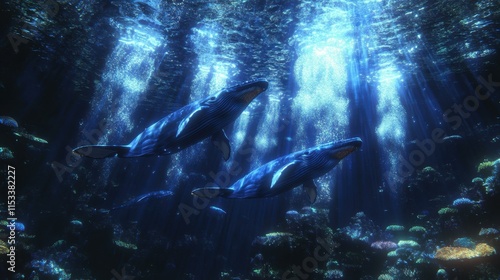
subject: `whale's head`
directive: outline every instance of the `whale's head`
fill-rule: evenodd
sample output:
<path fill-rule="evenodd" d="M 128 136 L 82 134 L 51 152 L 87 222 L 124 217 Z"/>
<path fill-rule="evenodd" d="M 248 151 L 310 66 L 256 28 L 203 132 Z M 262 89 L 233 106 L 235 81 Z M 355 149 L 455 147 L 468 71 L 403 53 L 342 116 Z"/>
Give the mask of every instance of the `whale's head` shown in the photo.
<path fill-rule="evenodd" d="M 358 137 L 343 140 L 330 142 L 312 148 L 305 151 L 303 157 L 306 161 L 309 166 L 321 169 L 324 168 L 329 170 L 334 167 L 344 158 L 361 147 L 363 141 Z"/>
<path fill-rule="evenodd" d="M 225 89 L 218 93 L 216 97 L 221 105 L 238 107 L 244 109 L 255 98 L 261 93 L 267 90 L 268 86 L 268 81 L 261 79 L 257 80 L 254 80 L 247 82 L 231 87 Z"/>

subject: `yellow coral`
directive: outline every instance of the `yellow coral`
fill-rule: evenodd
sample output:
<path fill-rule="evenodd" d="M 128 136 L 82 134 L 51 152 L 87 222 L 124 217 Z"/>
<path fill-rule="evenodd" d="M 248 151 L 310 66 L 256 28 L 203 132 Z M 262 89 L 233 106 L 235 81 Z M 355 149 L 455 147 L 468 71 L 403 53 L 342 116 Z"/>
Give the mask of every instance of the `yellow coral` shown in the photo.
<path fill-rule="evenodd" d="M 489 161 L 485 161 L 485 162 L 480 163 L 477 169 L 477 172 L 485 176 L 489 176 L 493 170 L 493 162 Z"/>
<path fill-rule="evenodd" d="M 475 251 L 468 248 L 462 247 L 442 247 L 436 251 L 435 258 L 441 260 L 452 260 L 469 259 L 473 258 L 478 257 L 478 255 Z"/>
<path fill-rule="evenodd" d="M 490 256 L 496 254 L 496 252 L 494 248 L 490 246 L 485 243 L 480 243 L 476 245 L 475 250 L 479 255 L 480 256 Z"/>
<path fill-rule="evenodd" d="M 0 254 L 3 254 L 1 255 L 9 253 L 9 249 L 7 245 L 4 241 L 0 240 Z"/>
<path fill-rule="evenodd" d="M 435 256 L 436 259 L 448 261 L 446 260 L 458 260 L 473 259 L 473 258 L 489 256 L 495 254 L 496 252 L 494 248 L 484 243 L 481 243 L 476 246 L 474 250 L 468 248 L 462 247 L 443 247 L 437 250 Z"/>

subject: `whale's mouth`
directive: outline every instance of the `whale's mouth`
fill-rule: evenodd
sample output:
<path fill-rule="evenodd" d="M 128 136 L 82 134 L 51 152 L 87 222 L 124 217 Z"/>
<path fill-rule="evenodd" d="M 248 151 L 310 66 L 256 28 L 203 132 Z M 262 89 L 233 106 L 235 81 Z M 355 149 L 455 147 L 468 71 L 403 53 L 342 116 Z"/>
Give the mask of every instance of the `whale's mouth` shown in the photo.
<path fill-rule="evenodd" d="M 350 154 L 358 149 L 359 148 L 354 146 L 350 146 L 338 151 L 333 153 L 332 157 L 338 160 L 340 160 L 346 157 Z"/>
<path fill-rule="evenodd" d="M 360 148 L 362 144 L 362 142 L 360 138 L 356 137 L 356 138 L 349 139 L 343 144 L 344 146 L 337 149 L 332 152 L 332 158 L 339 160 L 341 160 Z"/>
<path fill-rule="evenodd" d="M 248 104 L 249 103 L 256 97 L 266 89 L 258 86 L 254 86 L 246 90 L 246 92 L 241 95 L 241 100 Z"/>

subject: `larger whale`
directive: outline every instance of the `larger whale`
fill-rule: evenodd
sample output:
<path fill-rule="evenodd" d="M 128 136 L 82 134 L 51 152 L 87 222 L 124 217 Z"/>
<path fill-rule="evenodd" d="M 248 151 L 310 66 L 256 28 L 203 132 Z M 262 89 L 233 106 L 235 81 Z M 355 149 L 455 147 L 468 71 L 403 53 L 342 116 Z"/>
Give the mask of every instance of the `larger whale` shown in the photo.
<path fill-rule="evenodd" d="M 259 198 L 275 196 L 301 185 L 307 193 L 311 202 L 314 203 L 317 196 L 317 188 L 313 180 L 325 174 L 331 170 L 344 158 L 356 150 L 361 147 L 362 141 L 359 137 L 339 141 L 326 143 L 318 146 L 293 153 L 276 159 L 269 162 L 254 170 L 236 182 L 230 188 L 212 187 L 199 188 L 192 191 L 192 195 L 205 198 L 219 197 L 232 198 Z"/>
<path fill-rule="evenodd" d="M 154 155 L 166 155 L 176 153 L 205 139 L 211 137 L 213 144 L 221 150 L 225 161 L 230 157 L 230 146 L 229 141 L 223 129 L 237 118 L 246 108 L 253 99 L 268 88 L 268 82 L 260 79 L 243 83 L 236 86 L 224 89 L 216 94 L 196 102 L 191 103 L 168 115 L 147 128 L 143 132 L 136 136 L 134 140 L 126 145 L 89 145 L 78 147 L 72 151 L 77 154 L 93 158 L 121 157 L 121 158 L 149 156 Z"/>

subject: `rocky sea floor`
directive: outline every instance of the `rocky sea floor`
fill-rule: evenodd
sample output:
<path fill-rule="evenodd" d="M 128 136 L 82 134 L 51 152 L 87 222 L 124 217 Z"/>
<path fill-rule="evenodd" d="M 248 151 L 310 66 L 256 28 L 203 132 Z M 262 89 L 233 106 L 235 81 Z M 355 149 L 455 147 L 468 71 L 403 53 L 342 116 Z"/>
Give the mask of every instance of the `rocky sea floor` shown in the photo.
<path fill-rule="evenodd" d="M 500 201 L 500 186 L 499 181 L 500 160 L 493 162 L 483 162 L 478 165 L 478 176 L 460 187 L 460 195 L 453 199 L 440 196 L 429 198 L 432 208 L 411 215 L 400 224 L 377 225 L 370 218 L 370 214 L 361 212 L 353 216 L 348 226 L 332 229 L 329 225 L 328 210 L 314 207 L 304 207 L 300 209 L 287 211 L 285 219 L 277 225 L 274 231 L 256 237 L 251 245 L 253 257 L 248 262 L 249 271 L 247 275 L 240 275 L 228 269 L 221 272 L 220 279 L 440 279 L 498 279 L 500 275 L 500 259 L 497 253 L 500 245 L 500 229 L 497 206 Z M 141 279 L 151 279 L 162 266 L 175 272 L 176 266 L 175 261 L 165 263 L 161 256 L 171 251 L 181 252 L 185 255 L 194 254 L 201 248 L 209 246 L 206 237 L 186 234 L 182 240 L 170 242 L 157 233 L 149 231 L 147 241 L 134 240 L 138 230 L 132 226 L 128 228 L 114 224 L 109 231 L 103 230 L 98 242 L 87 235 L 83 221 L 71 220 L 63 238 L 44 248 L 37 248 L 37 237 L 22 225 L 22 230 L 18 238 L 17 253 L 18 263 L 25 263 L 15 275 L 17 279 L 96 279 L 91 268 L 94 264 L 88 260 L 85 243 L 98 243 L 103 252 L 113 252 L 129 264 L 120 270 L 111 271 L 118 275 L 125 273 Z M 425 167 L 412 176 L 406 195 L 431 187 L 446 177 L 433 167 Z M 7 221 L 3 221 L 0 230 L 1 241 L 8 235 Z M 7 243 L 0 241 L 0 253 L 8 253 Z M 186 273 L 183 279 L 196 279 L 193 275 Z M 103 220 L 102 224 L 113 224 L 108 220 Z M 400 193 L 400 199 L 405 200 L 405 195 Z"/>

